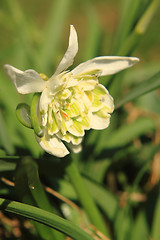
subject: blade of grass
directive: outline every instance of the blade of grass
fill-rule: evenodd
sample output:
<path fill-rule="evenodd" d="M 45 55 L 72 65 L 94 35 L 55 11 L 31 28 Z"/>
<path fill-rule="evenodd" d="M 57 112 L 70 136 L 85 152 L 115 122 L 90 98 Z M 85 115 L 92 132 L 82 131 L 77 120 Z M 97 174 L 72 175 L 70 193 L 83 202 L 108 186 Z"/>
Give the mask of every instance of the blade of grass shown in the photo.
<path fill-rule="evenodd" d="M 80 202 L 85 210 L 92 224 L 96 226 L 102 233 L 107 234 L 108 234 L 106 227 L 100 212 L 94 201 L 85 185 L 81 175 L 76 164 L 75 163 L 73 158 L 71 156 L 69 159 L 68 155 L 66 158 L 65 156 L 65 162 L 63 158 L 63 160 L 62 164 L 66 164 L 65 166 L 65 170 L 66 174 L 70 180 L 75 190 L 80 201 Z"/>
<path fill-rule="evenodd" d="M 139 20 L 135 27 L 133 32 L 132 33 L 126 40 L 123 45 L 118 52 L 118 55 L 129 55 L 133 50 L 141 38 L 141 37 L 146 31 L 148 27 L 158 8 L 160 3 L 159 0 L 152 0 L 148 7 L 144 13 Z"/>
<path fill-rule="evenodd" d="M 89 1 L 85 2 L 84 0 L 84 8 L 85 8 L 88 20 L 88 25 L 87 29 L 88 29 L 86 42 L 84 51 L 83 52 L 83 61 L 85 61 L 94 57 L 97 56 L 97 53 L 99 49 L 100 45 L 101 36 L 102 32 L 98 16 L 97 15 L 96 11 L 93 7 L 93 4 Z M 88 10 L 89 8 L 89 12 Z"/>
<path fill-rule="evenodd" d="M 148 236 L 149 232 L 149 229 L 147 224 L 145 212 L 142 209 L 138 214 L 138 216 L 137 216 L 133 225 L 132 231 L 131 234 L 131 240 L 136 240 L 134 239 L 138 240 L 147 239 L 146 236 Z"/>
<path fill-rule="evenodd" d="M 159 196 L 158 196 L 154 212 L 153 222 L 152 226 L 151 235 L 154 240 L 159 240 L 160 238 L 160 230 L 159 226 L 160 220 L 160 193 Z"/>
<path fill-rule="evenodd" d="M 121 14 L 122 12 L 121 20 L 117 33 L 115 40 L 115 45 L 113 49 L 113 54 L 117 54 L 117 53 L 119 49 L 123 44 L 124 41 L 130 33 L 132 31 L 134 24 L 139 16 L 138 17 L 139 11 L 139 7 L 143 8 L 142 0 L 125 0 L 123 1 L 122 2 L 122 7 Z"/>
<path fill-rule="evenodd" d="M 7 132 L 7 128 L 4 117 L 3 116 L 1 109 L 0 111 L 0 140 L 2 145 L 8 154 L 13 155 L 15 151 L 14 148 L 14 147 L 10 139 L 10 135 L 8 131 Z"/>
<path fill-rule="evenodd" d="M 20 2 L 16 0 L 14 1 L 6 0 L 5 2 L 10 12 L 10 15 L 14 24 L 14 30 L 18 32 L 16 34 L 20 41 L 19 40 L 19 44 L 23 46 L 23 50 L 25 53 L 26 60 L 28 60 L 28 63 L 33 61 L 33 55 L 34 57 L 37 53 L 35 52 L 35 48 L 33 47 L 32 40 L 31 28 L 32 24 L 30 24 L 29 20 L 28 22 L 25 15 L 25 11 L 24 11 L 19 3 Z M 9 18 L 10 20 L 10 17 Z"/>
<path fill-rule="evenodd" d="M 47 22 L 47 26 L 44 35 L 44 41 L 42 45 L 39 47 L 41 47 L 40 54 L 37 60 L 38 68 L 39 68 L 41 72 L 49 72 L 50 68 L 50 66 L 53 66 L 53 64 L 50 64 L 56 62 L 57 58 L 56 53 L 57 53 L 57 49 L 59 45 L 59 41 L 62 33 L 63 33 L 63 29 L 65 24 L 65 21 L 70 9 L 70 5 L 71 1 L 69 0 L 58 0 L 52 2 L 51 11 Z"/>
<path fill-rule="evenodd" d="M 116 104 L 116 109 L 120 108 L 121 107 L 128 102 L 133 101 L 135 99 L 159 88 L 160 88 L 160 71 L 153 76 L 147 80 L 142 82 L 131 90 L 131 91 L 119 100 L 117 100 L 115 106 Z"/>
<path fill-rule="evenodd" d="M 118 201 L 115 196 L 110 193 L 109 191 L 99 184 L 98 184 L 90 179 L 86 177 L 84 177 L 85 182 L 88 189 L 89 189 L 90 193 L 96 202 L 103 211 L 107 217 L 110 221 L 113 221 L 115 216 L 118 205 Z"/>
<path fill-rule="evenodd" d="M 96 146 L 96 150 L 95 148 L 96 153 L 100 153 L 102 150 L 118 148 L 123 147 L 130 143 L 136 138 L 147 132 L 152 131 L 156 128 L 156 126 L 155 122 L 151 119 L 143 117 L 140 117 L 132 123 L 130 124 L 126 124 L 120 128 L 115 130 L 110 136 L 110 137 L 109 141 L 104 141 L 104 139 L 103 138 L 101 142 L 99 139 L 99 143 Z M 107 135 L 106 138 L 107 140 Z"/>
<path fill-rule="evenodd" d="M 41 184 L 38 173 L 38 167 L 36 163 L 29 157 L 26 157 L 22 159 L 18 163 L 15 174 L 15 188 L 20 199 L 25 203 L 30 203 L 33 205 L 50 212 L 53 212 L 53 208 L 51 206 L 47 198 L 44 190 Z M 53 230 L 49 229 L 48 230 L 44 229 L 43 230 L 43 234 L 42 232 L 42 228 L 41 230 L 39 225 L 37 229 L 40 229 L 40 233 L 44 235 L 46 237 L 52 239 L 62 240 L 65 238 L 61 234 Z M 46 234 L 47 230 L 48 232 L 46 236 Z M 54 209 L 55 212 L 57 210 L 55 209 Z"/>
<path fill-rule="evenodd" d="M 155 14 L 155 13 L 158 8 L 160 3 L 159 0 L 153 0 L 151 2 L 146 10 L 137 23 L 134 29 L 124 42 L 122 46 L 121 46 L 119 50 L 116 54 L 122 56 L 127 56 L 131 55 L 133 51 L 134 51 L 141 39 L 146 30 L 147 30 L 148 26 L 152 19 Z M 112 76 L 109 76 L 107 79 L 107 85 L 111 92 L 113 96 L 117 96 L 121 90 L 122 85 L 122 81 L 123 73 L 121 74 L 120 72 L 120 77 L 118 87 L 117 89 L 117 83 L 116 81 L 112 81 L 115 79 L 116 75 Z"/>
<path fill-rule="evenodd" d="M 93 238 L 87 233 L 71 222 L 57 216 L 57 215 L 50 213 L 49 212 L 32 206 L 14 201 L 10 201 L 2 198 L 0 198 L 0 209 L 5 211 L 14 213 L 27 218 L 43 224 L 47 226 L 55 229 L 67 235 L 76 240 L 93 240 Z"/>

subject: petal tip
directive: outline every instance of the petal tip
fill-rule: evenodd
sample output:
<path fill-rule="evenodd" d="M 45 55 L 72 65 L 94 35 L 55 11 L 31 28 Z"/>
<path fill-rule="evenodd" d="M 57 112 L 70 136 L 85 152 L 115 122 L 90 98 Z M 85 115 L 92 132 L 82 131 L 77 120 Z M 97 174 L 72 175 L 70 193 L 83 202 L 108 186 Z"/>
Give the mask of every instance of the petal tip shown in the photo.
<path fill-rule="evenodd" d="M 135 64 L 141 60 L 137 57 L 130 57 L 133 63 Z"/>

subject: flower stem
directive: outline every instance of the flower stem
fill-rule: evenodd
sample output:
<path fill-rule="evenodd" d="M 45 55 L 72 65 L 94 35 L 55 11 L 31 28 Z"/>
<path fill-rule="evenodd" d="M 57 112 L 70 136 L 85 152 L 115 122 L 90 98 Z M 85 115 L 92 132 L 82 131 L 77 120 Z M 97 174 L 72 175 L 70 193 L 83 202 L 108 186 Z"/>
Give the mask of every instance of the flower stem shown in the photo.
<path fill-rule="evenodd" d="M 108 234 L 107 231 L 106 226 L 100 213 L 99 210 L 96 205 L 89 193 L 88 190 L 85 185 L 82 178 L 74 161 L 72 160 L 74 159 L 70 159 L 67 157 L 66 156 L 68 165 L 67 164 L 65 170 L 76 192 L 83 207 L 88 215 L 89 218 L 92 224 L 96 226 L 102 233 L 107 234 Z"/>

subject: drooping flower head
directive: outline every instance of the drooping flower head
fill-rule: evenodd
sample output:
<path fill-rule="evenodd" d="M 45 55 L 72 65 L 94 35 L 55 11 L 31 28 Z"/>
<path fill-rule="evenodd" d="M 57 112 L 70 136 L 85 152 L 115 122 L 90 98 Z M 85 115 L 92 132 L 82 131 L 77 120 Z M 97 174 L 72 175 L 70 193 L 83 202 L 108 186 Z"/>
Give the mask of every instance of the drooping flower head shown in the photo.
<path fill-rule="evenodd" d="M 33 128 L 35 132 L 36 138 L 41 147 L 47 152 L 58 157 L 63 157 L 69 153 L 66 145 L 75 152 L 79 152 L 81 149 L 81 142 L 86 130 L 93 129 L 104 129 L 108 127 L 110 120 L 110 115 L 114 109 L 113 99 L 106 88 L 98 82 L 98 77 L 116 73 L 135 64 L 140 59 L 133 57 L 127 57 L 107 56 L 97 57 L 80 64 L 71 71 L 67 70 L 68 67 L 72 65 L 75 56 L 78 50 L 78 43 L 76 29 L 71 24 L 70 29 L 69 45 L 65 54 L 53 75 L 48 79 L 44 74 L 40 74 L 31 69 L 24 72 L 8 64 L 4 66 L 8 75 L 12 80 L 18 92 L 22 94 L 35 93 L 32 101 L 30 114 L 28 126 Z M 21 104 L 22 115 L 28 110 L 23 106 Z"/>

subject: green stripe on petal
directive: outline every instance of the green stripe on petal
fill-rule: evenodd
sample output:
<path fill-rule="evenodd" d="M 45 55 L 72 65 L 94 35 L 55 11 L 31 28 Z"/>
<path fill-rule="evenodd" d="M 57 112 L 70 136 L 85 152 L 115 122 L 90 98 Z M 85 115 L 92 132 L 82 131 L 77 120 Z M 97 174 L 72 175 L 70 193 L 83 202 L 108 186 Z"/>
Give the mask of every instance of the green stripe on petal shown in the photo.
<path fill-rule="evenodd" d="M 104 106 L 103 108 L 96 112 L 96 113 L 99 117 L 106 118 L 110 116 L 108 113 L 110 112 L 110 109 L 108 107 Z"/>
<path fill-rule="evenodd" d="M 84 91 L 90 91 L 94 89 L 97 84 L 97 82 L 93 80 L 89 80 L 87 81 L 81 81 L 78 85 L 78 87 L 82 89 Z"/>
<path fill-rule="evenodd" d="M 103 85 L 99 84 L 94 88 L 93 93 L 97 95 L 105 95 L 109 92 L 107 90 Z"/>
<path fill-rule="evenodd" d="M 36 135 L 40 137 L 44 136 L 43 135 L 43 130 L 41 126 L 42 126 L 41 121 L 39 106 L 39 102 L 41 94 L 39 93 L 35 93 L 32 100 L 31 105 L 30 114 L 32 125 L 34 129 Z"/>
<path fill-rule="evenodd" d="M 71 96 L 71 91 L 68 89 L 64 89 L 64 90 L 58 93 L 58 98 L 61 100 L 65 100 Z"/>
<path fill-rule="evenodd" d="M 71 134 L 67 132 L 65 135 L 61 135 L 63 134 L 60 132 L 59 132 L 55 135 L 57 135 L 57 137 L 64 141 L 66 141 L 68 144 L 71 140 Z"/>
<path fill-rule="evenodd" d="M 85 130 L 86 129 L 90 129 L 90 125 L 92 125 L 90 123 L 91 121 L 89 117 L 87 116 L 85 116 L 85 118 L 84 116 L 81 122 L 81 123 Z"/>
<path fill-rule="evenodd" d="M 88 75 L 95 76 L 93 75 L 97 76 L 100 75 L 101 71 L 102 70 L 96 69 L 91 70 L 86 72 L 82 72 L 76 75 L 74 75 L 74 77 L 78 77 L 76 78 L 83 76 Z"/>
<path fill-rule="evenodd" d="M 91 108 L 93 112 L 95 112 L 101 109 L 103 106 L 102 102 L 100 100 L 100 96 L 94 94 L 94 99 L 92 103 L 92 108 Z"/>
<path fill-rule="evenodd" d="M 83 138 L 81 137 L 77 137 L 71 134 L 70 133 L 71 137 L 71 141 L 73 145 L 78 145 L 82 142 Z"/>
<path fill-rule="evenodd" d="M 66 126 L 65 121 L 59 110 L 56 112 L 54 112 L 55 119 L 59 129 L 60 129 L 62 134 L 65 135 L 67 131 L 67 127 Z"/>
<path fill-rule="evenodd" d="M 16 109 L 16 115 L 19 121 L 25 126 L 29 128 L 33 128 L 32 125 L 32 123 L 30 117 L 30 108 L 27 104 L 23 103 L 20 104 L 19 103 Z"/>
<path fill-rule="evenodd" d="M 84 131 L 83 127 L 81 123 L 74 119 L 73 120 L 73 125 L 70 127 L 69 127 L 68 131 L 73 135 L 79 137 L 85 136 L 84 135 Z"/>
<path fill-rule="evenodd" d="M 58 132 L 59 131 L 56 121 L 52 107 L 49 107 L 48 114 L 48 134 L 52 135 Z"/>
<path fill-rule="evenodd" d="M 84 110 L 84 106 L 83 103 L 76 100 L 74 100 L 73 103 L 69 104 L 68 103 L 68 107 L 69 108 L 65 109 L 66 114 L 70 117 L 72 118 L 77 116 L 81 115 Z"/>

